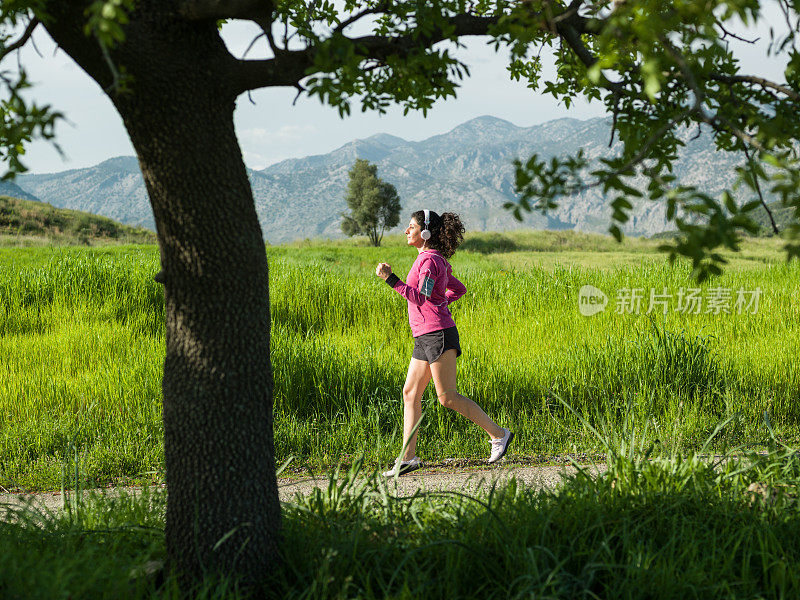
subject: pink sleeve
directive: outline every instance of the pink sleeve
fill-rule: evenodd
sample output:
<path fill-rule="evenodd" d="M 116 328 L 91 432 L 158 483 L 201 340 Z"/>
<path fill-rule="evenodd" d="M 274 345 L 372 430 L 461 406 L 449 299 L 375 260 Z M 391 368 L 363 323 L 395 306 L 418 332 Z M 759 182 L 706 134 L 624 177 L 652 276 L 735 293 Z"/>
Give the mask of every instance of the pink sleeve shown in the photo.
<path fill-rule="evenodd" d="M 428 298 L 426 297 L 418 290 L 409 286 L 401 280 L 399 280 L 394 284 L 393 289 L 406 299 L 414 304 L 418 306 L 422 306 Z"/>
<path fill-rule="evenodd" d="M 447 290 L 445 294 L 448 304 L 457 300 L 466 293 L 466 286 L 456 278 L 454 276 L 450 275 L 448 279 Z"/>
<path fill-rule="evenodd" d="M 397 280 L 392 287 L 396 291 L 407 300 L 418 306 L 422 306 L 428 298 L 417 289 L 409 286 L 401 280 Z M 428 259 L 420 264 L 420 272 L 424 272 L 429 269 L 433 269 L 434 272 L 438 271 L 438 267 L 434 261 Z"/>

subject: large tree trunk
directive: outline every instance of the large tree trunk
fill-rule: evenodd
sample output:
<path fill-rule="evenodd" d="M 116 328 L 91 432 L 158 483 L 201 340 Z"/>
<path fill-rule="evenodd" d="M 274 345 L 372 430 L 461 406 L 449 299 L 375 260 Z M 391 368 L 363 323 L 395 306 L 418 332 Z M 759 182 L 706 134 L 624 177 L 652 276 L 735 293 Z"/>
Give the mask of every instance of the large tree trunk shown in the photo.
<path fill-rule="evenodd" d="M 166 470 L 169 498 L 166 532 L 171 561 L 179 570 L 198 574 L 203 567 L 232 569 L 238 559 L 237 570 L 253 576 L 262 575 L 276 554 L 275 542 L 280 513 L 275 474 L 272 432 L 272 383 L 269 356 L 269 316 L 266 254 L 247 177 L 233 131 L 232 106 L 203 105 L 195 99 L 185 104 L 188 113 L 180 134 L 169 128 L 157 110 L 130 120 L 132 136 L 150 138 L 136 145 L 158 225 L 165 293 L 166 323 L 166 353 L 163 384 Z M 153 131 L 170 132 L 162 140 L 153 139 Z"/>
<path fill-rule="evenodd" d="M 212 24 L 191 25 L 176 19 L 162 3 L 142 0 L 126 31 L 126 41 L 112 56 L 131 78 L 128 94 L 109 93 L 123 118 L 139 159 L 154 213 L 161 253 L 166 313 L 166 354 L 163 383 L 166 467 L 168 498 L 166 533 L 170 569 L 196 582 L 207 572 L 235 573 L 253 582 L 264 577 L 276 560 L 280 516 L 272 436 L 272 381 L 269 354 L 269 312 L 266 252 L 233 123 L 234 99 L 224 75 L 232 60 Z M 53 4 L 56 20 L 48 28 L 55 39 L 102 87 L 110 84 L 109 69 L 98 53 L 96 43 L 76 29 L 74 6 L 66 11 L 60 1 Z"/>

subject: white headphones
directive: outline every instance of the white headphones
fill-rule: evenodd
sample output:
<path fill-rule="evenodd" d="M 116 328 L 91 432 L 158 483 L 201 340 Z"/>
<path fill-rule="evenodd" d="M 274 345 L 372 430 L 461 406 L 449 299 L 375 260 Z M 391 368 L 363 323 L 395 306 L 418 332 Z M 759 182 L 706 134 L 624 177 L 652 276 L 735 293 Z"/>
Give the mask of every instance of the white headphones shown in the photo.
<path fill-rule="evenodd" d="M 424 227 L 421 233 L 421 238 L 426 241 L 430 239 L 431 233 L 428 228 L 430 220 L 430 211 L 426 209 L 423 210 L 424 214 Z"/>

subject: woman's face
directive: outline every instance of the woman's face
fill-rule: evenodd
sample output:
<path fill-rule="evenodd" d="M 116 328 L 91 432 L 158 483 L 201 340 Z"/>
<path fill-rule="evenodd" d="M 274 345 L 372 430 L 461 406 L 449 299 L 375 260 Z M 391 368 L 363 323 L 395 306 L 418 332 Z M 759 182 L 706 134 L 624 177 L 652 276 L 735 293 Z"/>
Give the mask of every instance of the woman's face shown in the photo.
<path fill-rule="evenodd" d="M 425 241 L 421 237 L 422 228 L 413 217 L 412 217 L 406 230 L 405 231 L 407 238 L 407 244 L 419 248 L 423 246 Z"/>

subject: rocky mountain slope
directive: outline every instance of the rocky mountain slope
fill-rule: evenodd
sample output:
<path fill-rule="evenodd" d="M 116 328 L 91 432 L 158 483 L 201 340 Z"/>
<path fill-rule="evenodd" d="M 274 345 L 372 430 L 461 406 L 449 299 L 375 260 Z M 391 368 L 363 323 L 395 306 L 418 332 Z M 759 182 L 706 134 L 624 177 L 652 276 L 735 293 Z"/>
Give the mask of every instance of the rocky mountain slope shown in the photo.
<path fill-rule="evenodd" d="M 573 197 L 561 199 L 559 209 L 547 215 L 530 214 L 521 225 L 501 206 L 514 198 L 512 160 L 536 153 L 543 157 L 572 154 L 582 147 L 590 161 L 613 155 L 619 147 L 609 148 L 610 124 L 607 119 L 578 120 L 565 118 L 526 128 L 487 115 L 467 122 L 447 133 L 413 143 L 384 133 L 349 143 L 327 154 L 286 160 L 259 171 L 249 171 L 259 217 L 267 242 L 278 243 L 309 237 L 340 237 L 340 214 L 346 207 L 344 199 L 348 171 L 357 157 L 377 163 L 379 176 L 395 185 L 402 199 L 401 231 L 411 211 L 424 207 L 440 212 L 445 210 L 460 213 L 469 230 L 502 230 L 525 227 L 605 232 L 610 212 L 600 189 L 590 189 Z M 23 175 L 16 181 L 26 192 L 54 205 L 102 214 L 132 225 L 154 226 L 138 164 L 134 157 L 117 157 L 90 168 L 43 175 Z M 713 194 L 730 182 L 734 168 L 742 160 L 715 151 L 712 140 L 706 133 L 695 139 L 687 131 L 687 143 L 674 170 L 680 182 L 698 185 Z M 625 229 L 628 234 L 651 235 L 667 228 L 662 204 L 645 202 L 638 207 Z"/>

